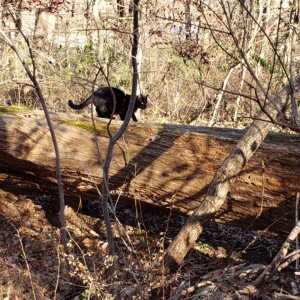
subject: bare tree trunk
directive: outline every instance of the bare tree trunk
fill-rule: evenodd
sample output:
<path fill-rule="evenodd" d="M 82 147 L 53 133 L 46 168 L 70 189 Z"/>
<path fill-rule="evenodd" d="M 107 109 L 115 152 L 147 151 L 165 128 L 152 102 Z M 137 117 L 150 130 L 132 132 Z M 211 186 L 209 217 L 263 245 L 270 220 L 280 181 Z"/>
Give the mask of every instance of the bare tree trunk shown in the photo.
<path fill-rule="evenodd" d="M 34 38 L 34 42 L 36 43 L 36 47 L 44 49 L 44 47 L 50 44 L 51 44 L 53 37 L 54 29 L 55 31 L 56 18 L 55 14 L 48 10 L 49 9 L 44 9 L 39 11 L 35 27 Z"/>
<path fill-rule="evenodd" d="M 0 28 L 0 34 L 3 38 L 6 43 L 10 46 L 22 63 L 27 74 L 33 84 L 36 91 L 39 99 L 41 103 L 47 122 L 51 136 L 55 153 L 56 161 L 56 172 L 58 189 L 59 193 L 60 205 L 60 217 L 62 233 L 62 240 L 64 248 L 65 253 L 68 254 L 67 238 L 67 234 L 65 226 L 66 222 L 64 212 L 65 207 L 64 194 L 62 180 L 61 175 L 60 154 L 56 137 L 44 96 L 43 95 L 40 86 L 36 77 L 36 68 L 32 50 L 29 43 L 28 39 L 24 36 L 23 32 L 19 29 L 25 40 L 27 44 L 30 54 L 30 58 L 32 63 L 32 67 L 33 71 L 31 72 L 28 65 L 23 58 L 16 47 L 8 38 Z M 68 268 L 70 271 L 70 266 L 68 263 Z"/>
<path fill-rule="evenodd" d="M 248 62 L 251 58 L 251 57 L 255 52 L 255 40 L 258 34 L 261 30 L 261 25 L 263 17 L 264 6 L 262 4 L 262 0 L 259 4 L 259 8 L 257 17 L 256 18 L 256 23 L 252 31 L 251 28 L 251 23 L 249 26 L 249 15 L 243 10 L 244 21 L 245 27 L 243 33 L 242 39 L 243 41 L 241 48 L 246 54 L 246 59 Z M 245 63 L 245 59 L 242 59 L 241 63 L 242 67 L 242 74 L 240 83 L 239 92 L 241 95 L 244 86 L 247 70 Z M 236 104 L 234 116 L 234 122 L 238 121 L 237 120 L 240 107 L 240 103 L 242 98 L 240 94 L 236 100 Z M 250 39 L 249 38 L 249 32 L 251 32 Z M 246 6 L 246 1 L 245 4 Z"/>
<path fill-rule="evenodd" d="M 235 123 L 237 121 L 240 107 L 241 99 L 242 101 L 242 97 L 243 96 L 239 95 L 238 96 L 236 100 L 236 105 L 234 114 L 234 118 L 233 119 Z M 244 86 L 245 78 L 247 69 L 243 65 L 243 61 L 242 63 L 242 74 L 240 83 L 239 92 L 241 94 Z"/>
<path fill-rule="evenodd" d="M 14 5 L 7 2 L 6 4 L 2 4 L 1 21 L 3 29 L 7 32 L 8 32 L 8 36 L 10 36 L 12 40 L 15 40 L 15 38 L 18 32 L 19 31 L 17 30 L 22 28 L 21 12 L 22 6 L 22 2 L 19 2 L 19 4 L 15 6 Z"/>
<path fill-rule="evenodd" d="M 40 80 L 44 78 L 44 71 L 42 70 L 46 68 L 45 62 L 53 60 L 48 55 L 49 50 L 52 43 L 55 26 L 57 18 L 55 14 L 51 12 L 51 9 L 42 9 L 38 11 L 38 16 L 36 21 L 33 40 L 35 48 L 34 54 L 34 58 L 36 62 L 37 76 Z"/>
<path fill-rule="evenodd" d="M 216 105 L 215 105 L 213 114 L 210 121 L 209 122 L 208 127 L 212 127 L 214 123 L 217 116 L 218 110 L 220 105 L 223 98 L 224 92 L 226 89 L 227 84 L 231 76 L 232 72 L 240 66 L 240 64 L 238 64 L 230 69 L 223 83 L 221 91 L 219 92 L 217 96 L 217 100 Z"/>
<path fill-rule="evenodd" d="M 185 7 L 185 31 L 186 41 L 190 41 L 191 39 L 191 10 L 190 6 L 191 6 L 190 0 L 186 0 Z"/>
<path fill-rule="evenodd" d="M 173 273 L 178 269 L 188 251 L 194 244 L 202 232 L 204 227 L 218 211 L 224 202 L 232 182 L 249 160 L 268 134 L 273 124 L 265 122 L 270 120 L 266 113 L 261 112 L 235 147 L 217 172 L 209 187 L 205 199 L 189 218 L 186 223 L 167 250 L 164 260 L 164 269 L 162 270 L 164 274 Z M 275 102 L 280 109 L 288 105 L 288 97 L 291 93 L 291 88 L 288 84 L 281 92 L 274 97 L 272 102 L 267 105 L 265 110 L 272 118 L 277 119 L 280 113 L 274 107 Z M 300 91 L 300 74 L 294 79 L 295 91 Z"/>
<path fill-rule="evenodd" d="M 118 14 L 120 18 L 124 18 L 125 16 L 125 7 L 124 0 L 117 0 L 117 6 Z"/>
<path fill-rule="evenodd" d="M 99 29 L 101 19 L 100 18 L 99 12 L 99 8 L 101 8 L 103 4 L 102 3 L 101 4 L 102 0 L 96 0 L 93 6 L 93 15 L 97 29 L 98 39 L 98 54 L 97 52 L 98 61 L 101 62 L 103 57 L 104 38 L 102 33 Z"/>
<path fill-rule="evenodd" d="M 111 225 L 109 213 L 109 206 L 108 202 L 109 196 L 109 171 L 110 165 L 113 155 L 113 150 L 115 145 L 117 141 L 123 134 L 128 126 L 130 120 L 134 109 L 135 104 L 138 74 L 136 56 L 137 56 L 139 36 L 139 32 L 138 25 L 139 27 L 138 16 L 138 6 L 139 0 L 134 0 L 133 19 L 133 32 L 132 59 L 133 72 L 132 81 L 132 92 L 130 102 L 125 119 L 122 125 L 118 131 L 110 139 L 108 147 L 107 152 L 106 158 L 103 167 L 103 187 L 102 191 L 103 195 L 102 204 L 103 213 L 106 227 L 109 247 L 109 254 L 113 260 L 114 252 L 114 243 Z M 114 265 L 113 262 L 110 268 L 111 279 L 113 282 Z"/>

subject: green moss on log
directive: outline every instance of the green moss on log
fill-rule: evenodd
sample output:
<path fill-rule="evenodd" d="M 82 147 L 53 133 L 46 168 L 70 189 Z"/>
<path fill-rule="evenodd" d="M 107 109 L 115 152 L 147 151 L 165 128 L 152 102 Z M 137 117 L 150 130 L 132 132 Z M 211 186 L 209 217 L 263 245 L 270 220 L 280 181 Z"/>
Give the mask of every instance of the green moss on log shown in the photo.
<path fill-rule="evenodd" d="M 155 133 L 159 134 L 163 132 L 164 131 L 164 127 L 162 126 L 158 126 L 157 128 L 157 132 Z"/>
<path fill-rule="evenodd" d="M 0 112 L 1 114 L 12 113 L 20 111 L 29 111 L 30 109 L 26 107 L 16 106 L 7 106 L 3 107 L 0 107 Z"/>
<path fill-rule="evenodd" d="M 78 127 L 83 129 L 91 133 L 94 133 L 94 128 L 93 124 L 91 124 L 81 121 L 77 121 L 69 120 L 71 121 L 67 121 L 61 122 L 64 124 L 70 126 Z M 98 135 L 103 136 L 108 136 L 108 133 L 106 127 L 98 124 L 96 124 L 96 130 Z"/>

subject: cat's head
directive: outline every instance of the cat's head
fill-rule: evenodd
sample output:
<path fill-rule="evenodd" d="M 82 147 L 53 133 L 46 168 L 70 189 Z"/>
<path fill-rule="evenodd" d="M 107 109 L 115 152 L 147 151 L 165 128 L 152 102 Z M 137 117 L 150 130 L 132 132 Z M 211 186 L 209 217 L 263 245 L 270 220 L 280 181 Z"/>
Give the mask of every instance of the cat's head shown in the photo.
<path fill-rule="evenodd" d="M 148 95 L 144 96 L 145 95 L 141 94 L 136 97 L 136 102 L 135 107 L 138 108 L 142 109 L 143 110 L 147 108 L 147 101 Z"/>

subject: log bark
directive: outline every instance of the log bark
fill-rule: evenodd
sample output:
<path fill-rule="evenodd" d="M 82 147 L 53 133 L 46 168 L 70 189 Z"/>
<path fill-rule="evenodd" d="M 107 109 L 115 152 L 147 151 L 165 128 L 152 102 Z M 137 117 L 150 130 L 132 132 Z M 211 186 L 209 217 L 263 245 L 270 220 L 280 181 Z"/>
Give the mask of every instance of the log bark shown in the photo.
<path fill-rule="evenodd" d="M 114 151 L 114 155 L 110 170 L 110 185 L 111 193 L 115 199 L 121 194 L 120 200 L 127 204 L 134 204 L 136 199 L 140 200 L 144 206 L 168 210 L 172 207 L 174 213 L 189 215 L 197 208 L 206 195 L 209 183 L 213 180 L 214 175 L 245 132 L 241 130 L 190 126 L 135 124 L 131 123 Z M 300 188 L 300 140 L 298 135 L 279 134 L 271 133 L 238 175 L 234 176 L 232 184 L 226 200 L 220 210 L 214 217 L 215 221 L 242 227 L 249 226 L 258 214 L 262 203 L 263 211 L 254 224 L 254 229 L 264 229 L 275 222 L 268 230 L 285 234 L 293 228 L 294 196 Z M 42 112 L 36 111 L 0 115 L 0 137 L 2 142 L 0 146 L 0 189 L 25 194 L 39 193 L 51 195 L 57 195 L 57 186 L 55 172 L 55 157 L 50 135 Z M 61 154 L 61 166 L 66 202 L 75 207 L 80 199 L 86 201 L 100 198 L 95 187 L 102 185 L 102 170 L 96 153 L 95 138 L 93 134 L 79 126 L 92 128 L 90 118 L 77 115 L 59 114 L 51 114 Z M 108 134 L 105 127 L 106 120 L 96 119 L 99 127 L 98 140 L 103 160 L 108 142 Z M 264 196 L 262 202 L 262 162 L 264 162 Z M 111 129 L 114 133 L 122 123 L 114 120 Z"/>

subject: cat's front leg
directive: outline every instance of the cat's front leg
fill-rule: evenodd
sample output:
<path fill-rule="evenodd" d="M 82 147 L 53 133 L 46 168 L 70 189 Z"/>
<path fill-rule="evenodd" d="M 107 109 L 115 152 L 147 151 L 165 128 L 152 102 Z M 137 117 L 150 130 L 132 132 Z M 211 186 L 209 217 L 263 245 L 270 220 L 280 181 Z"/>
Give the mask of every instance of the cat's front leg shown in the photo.
<path fill-rule="evenodd" d="M 126 114 L 119 114 L 121 120 L 124 121 Z M 132 116 L 133 121 L 137 122 L 137 119 L 135 115 L 134 116 L 134 112 Z"/>
<path fill-rule="evenodd" d="M 121 120 L 124 121 L 124 120 L 126 116 L 126 114 L 119 114 Z"/>
<path fill-rule="evenodd" d="M 137 122 L 137 119 L 134 113 L 133 112 L 132 117 L 133 121 Z"/>

